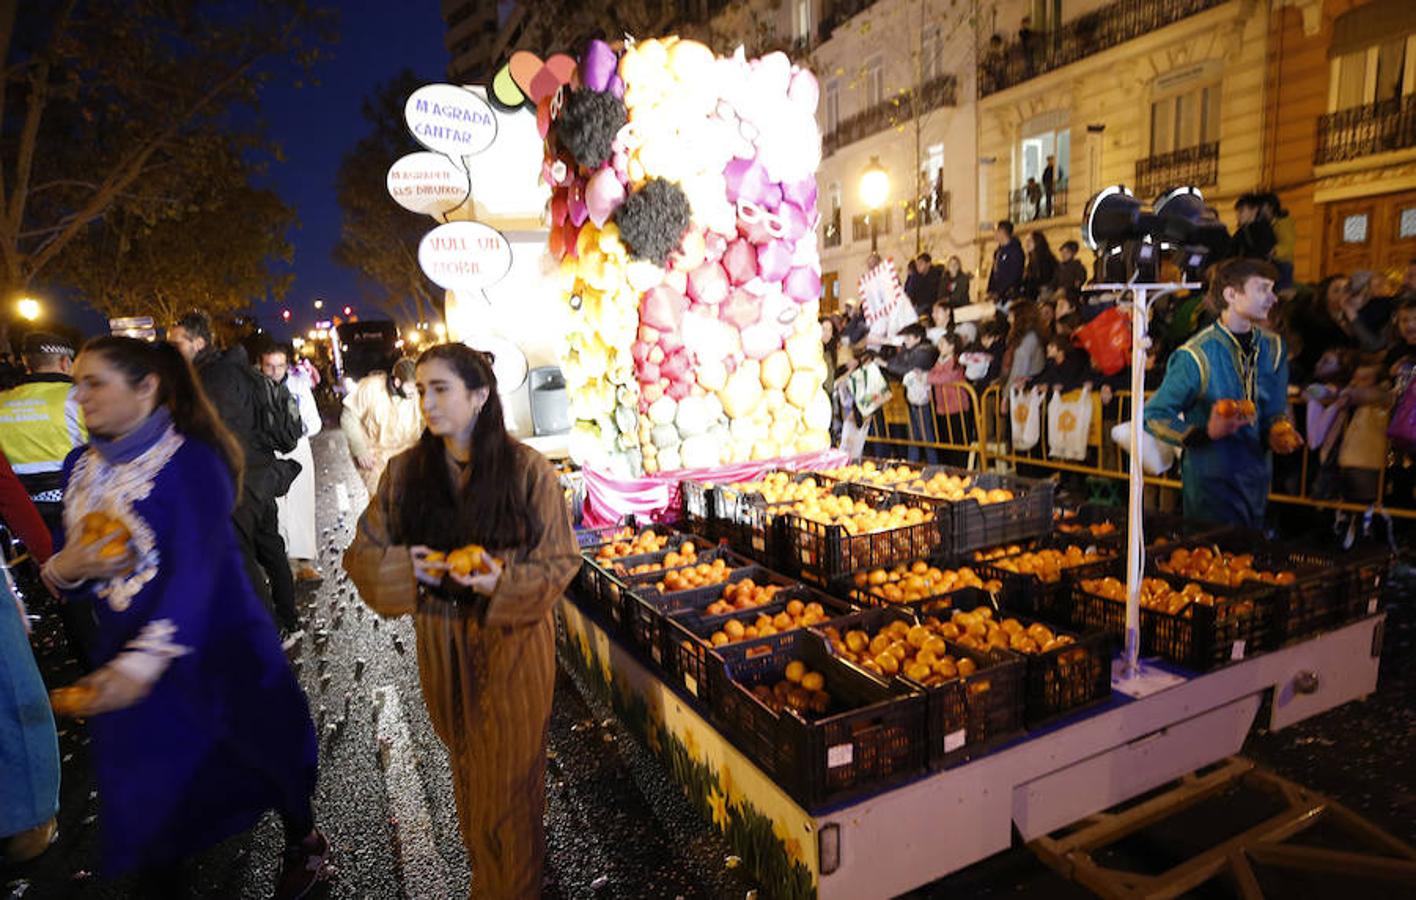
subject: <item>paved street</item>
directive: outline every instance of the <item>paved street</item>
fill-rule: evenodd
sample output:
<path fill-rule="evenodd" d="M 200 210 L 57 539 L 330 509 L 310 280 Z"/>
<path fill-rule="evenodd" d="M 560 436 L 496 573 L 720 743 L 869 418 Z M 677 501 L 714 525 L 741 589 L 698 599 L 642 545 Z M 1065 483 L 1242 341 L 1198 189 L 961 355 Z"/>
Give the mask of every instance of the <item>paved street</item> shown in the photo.
<path fill-rule="evenodd" d="M 306 636 L 292 655 L 321 728 L 321 781 L 316 810 L 333 843 L 339 877 L 327 895 L 347 898 L 464 897 L 468 880 L 467 862 L 459 840 L 445 753 L 433 734 L 419 693 L 410 621 L 382 622 L 362 608 L 337 563 L 365 497 L 336 428 L 316 440 L 324 585 L 301 595 L 309 623 Z M 753 886 L 716 833 L 693 812 L 646 751 L 601 709 L 588 708 L 567 677 L 561 676 L 553 715 L 549 782 L 550 897 L 744 897 Z M 1395 834 L 1416 842 L 1416 778 L 1409 748 L 1416 726 L 1411 706 L 1413 626 L 1408 575 L 1394 592 L 1379 694 L 1279 734 L 1254 736 L 1247 751 L 1253 758 L 1302 783 L 1335 796 Z M 60 842 L 35 864 L 0 874 L 0 898 L 93 900 L 127 896 L 126 886 L 95 877 L 98 800 L 86 773 L 89 749 L 82 727 L 66 722 L 61 733 L 64 776 Z M 279 825 L 270 817 L 250 834 L 230 840 L 196 861 L 193 877 L 205 897 L 265 897 L 273 880 L 279 846 Z M 1027 850 L 1018 848 L 919 892 L 919 896 L 1084 896 L 1036 862 Z M 47 614 L 39 635 L 46 676 L 56 685 L 73 677 L 53 616 Z"/>

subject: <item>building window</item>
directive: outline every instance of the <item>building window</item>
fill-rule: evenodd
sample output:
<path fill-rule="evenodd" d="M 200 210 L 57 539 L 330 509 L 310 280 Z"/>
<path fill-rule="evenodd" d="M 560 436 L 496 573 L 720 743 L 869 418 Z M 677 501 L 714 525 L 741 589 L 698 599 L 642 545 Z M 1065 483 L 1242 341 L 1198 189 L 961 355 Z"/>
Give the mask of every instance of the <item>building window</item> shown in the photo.
<path fill-rule="evenodd" d="M 864 77 L 865 97 L 863 107 L 867 109 L 881 104 L 884 99 L 883 60 L 881 56 L 874 56 L 866 63 Z"/>
<path fill-rule="evenodd" d="M 944 163 L 944 145 L 940 143 L 931 145 L 926 148 L 924 164 L 921 171 L 921 195 L 919 199 L 919 214 L 925 224 L 947 220 L 947 203 L 943 177 Z"/>
<path fill-rule="evenodd" d="M 1416 207 L 1409 207 L 1401 210 L 1399 218 L 1399 231 L 1398 238 L 1403 240 L 1409 238 L 1416 237 Z"/>
<path fill-rule="evenodd" d="M 868 241 L 871 236 L 870 214 L 857 214 L 852 217 L 852 241 Z M 891 209 L 887 207 L 878 211 L 878 219 L 877 234 L 882 236 L 890 234 L 891 226 Z"/>
<path fill-rule="evenodd" d="M 1342 242 L 1349 244 L 1364 244 L 1367 240 L 1369 216 L 1365 213 L 1348 215 L 1343 221 L 1342 234 Z"/>
<path fill-rule="evenodd" d="M 827 212 L 824 225 L 823 243 L 824 247 L 838 247 L 842 242 L 842 188 L 840 183 L 832 183 L 827 189 Z"/>
<path fill-rule="evenodd" d="M 1152 103 L 1151 130 L 1151 157 L 1206 144 L 1218 142 L 1220 119 L 1220 85 L 1215 83 L 1163 98 Z"/>
<path fill-rule="evenodd" d="M 941 64 L 942 44 L 940 26 L 929 26 L 923 30 L 921 38 L 920 61 L 920 83 L 928 83 L 943 74 Z"/>
<path fill-rule="evenodd" d="M 1397 99 L 1416 92 L 1416 65 L 1416 35 L 1406 35 L 1337 56 L 1331 60 L 1329 111 L 1333 112 Z"/>
<path fill-rule="evenodd" d="M 824 132 L 828 135 L 835 132 L 839 124 L 840 118 L 840 89 L 839 79 L 831 78 L 826 85 L 824 104 Z"/>
<path fill-rule="evenodd" d="M 810 41 L 813 32 L 811 0 L 795 0 L 793 21 L 794 29 L 794 37 L 799 41 Z"/>

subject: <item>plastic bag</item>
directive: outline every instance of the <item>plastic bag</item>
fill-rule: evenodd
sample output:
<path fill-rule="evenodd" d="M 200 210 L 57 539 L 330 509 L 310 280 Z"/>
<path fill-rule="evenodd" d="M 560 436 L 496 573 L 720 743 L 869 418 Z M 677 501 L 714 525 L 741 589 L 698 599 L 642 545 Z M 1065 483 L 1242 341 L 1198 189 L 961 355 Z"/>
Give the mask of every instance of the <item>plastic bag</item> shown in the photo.
<path fill-rule="evenodd" d="M 1009 397 L 1012 441 L 1015 450 L 1025 452 L 1038 445 L 1041 433 L 1043 391 L 1030 389 L 1022 385 L 1016 384 L 1009 387 Z"/>
<path fill-rule="evenodd" d="M 1129 364 L 1131 349 L 1131 318 L 1115 306 L 1102 312 L 1087 324 L 1077 329 L 1072 340 L 1087 352 L 1095 369 L 1107 376 L 1114 375 Z"/>
<path fill-rule="evenodd" d="M 1142 446 L 1141 453 L 1142 470 L 1148 475 L 1157 476 L 1163 474 L 1172 467 L 1180 452 L 1176 446 L 1158 440 L 1142 428 L 1141 437 Z M 1112 439 L 1126 454 L 1131 454 L 1130 438 L 1131 434 L 1131 421 L 1118 422 L 1111 430 Z"/>
<path fill-rule="evenodd" d="M 1408 454 L 1416 453 L 1416 378 L 1412 378 L 1412 369 L 1406 368 L 1403 373 L 1399 386 L 1401 390 L 1400 397 L 1391 412 L 1386 434 L 1392 447 Z"/>
<path fill-rule="evenodd" d="M 1085 460 L 1091 429 L 1093 405 L 1089 386 L 1066 394 L 1054 392 L 1048 405 L 1048 453 L 1054 458 L 1069 460 Z"/>

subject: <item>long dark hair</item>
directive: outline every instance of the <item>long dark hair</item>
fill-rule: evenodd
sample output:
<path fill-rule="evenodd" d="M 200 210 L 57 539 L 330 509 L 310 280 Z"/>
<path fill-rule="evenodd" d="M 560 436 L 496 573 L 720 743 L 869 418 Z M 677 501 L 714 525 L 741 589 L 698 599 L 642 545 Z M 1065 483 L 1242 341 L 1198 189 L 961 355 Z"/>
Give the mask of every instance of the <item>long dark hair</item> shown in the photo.
<path fill-rule="evenodd" d="M 1045 277 L 1051 278 L 1050 273 L 1056 272 L 1057 260 L 1044 233 L 1040 231 L 1035 231 L 1030 234 L 1033 244 L 1033 251 L 1026 256 L 1025 269 L 1025 276 L 1036 280 Z"/>
<path fill-rule="evenodd" d="M 81 351 L 98 355 L 123 374 L 130 386 L 135 387 L 150 374 L 158 378 L 157 404 L 167 408 L 176 430 L 184 436 L 205 442 L 222 456 L 232 476 L 235 496 L 240 497 L 245 457 L 237 440 L 221 421 L 188 362 L 173 345 L 165 342 L 150 342 L 123 336 L 103 336 L 88 341 Z"/>
<path fill-rule="evenodd" d="M 540 526 L 521 489 L 524 480 L 517 475 L 519 444 L 506 430 L 495 376 L 488 356 L 459 342 L 432 346 L 417 359 L 417 366 L 439 360 L 451 367 L 469 391 L 487 387 L 488 399 L 478 414 L 472 432 L 470 477 L 459 495 L 449 471 L 443 439 L 425 428 L 419 442 L 407 452 L 410 456 L 406 493 L 401 502 L 400 542 L 446 548 L 473 541 L 494 550 L 525 546 L 535 539 Z"/>

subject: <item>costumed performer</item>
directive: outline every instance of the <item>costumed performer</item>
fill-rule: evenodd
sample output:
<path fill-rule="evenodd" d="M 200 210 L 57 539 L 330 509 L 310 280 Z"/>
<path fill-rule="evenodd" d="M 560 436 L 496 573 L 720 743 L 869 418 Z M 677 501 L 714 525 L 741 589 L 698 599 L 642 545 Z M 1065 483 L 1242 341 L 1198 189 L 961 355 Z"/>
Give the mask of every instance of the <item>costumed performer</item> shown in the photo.
<path fill-rule="evenodd" d="M 557 475 L 542 455 L 507 434 L 490 358 L 462 344 L 442 344 L 424 352 L 417 363 L 416 382 L 427 427 L 417 445 L 392 459 L 360 522 L 343 562 L 365 602 L 382 616 L 414 615 L 421 685 L 432 724 L 449 751 L 461 832 L 472 861 L 473 897 L 539 898 L 545 850 L 543 818 L 545 757 L 555 671 L 552 607 L 578 571 L 580 556 Z M 474 543 L 505 561 L 488 560 L 484 573 L 466 576 L 453 569 L 449 552 Z"/>
<path fill-rule="evenodd" d="M 296 402 L 299 410 L 303 433 L 294 451 L 288 454 L 277 454 L 280 458 L 292 459 L 299 464 L 300 470 L 286 493 L 276 498 L 279 526 L 296 581 L 319 581 L 323 577 L 316 565 L 318 554 L 316 514 L 315 465 L 310 440 L 322 430 L 322 421 L 313 393 L 313 382 L 308 371 L 296 365 L 293 349 L 287 344 L 272 344 L 261 351 L 259 365 L 264 375 L 275 383 L 285 385 Z"/>
<path fill-rule="evenodd" d="M 69 595 L 91 598 L 98 618 L 95 672 L 53 695 L 56 711 L 88 718 L 94 744 L 93 763 L 102 802 L 100 813 L 103 867 L 111 875 L 140 871 L 143 896 L 183 896 L 181 861 L 187 856 L 252 826 L 267 809 L 278 810 L 285 826 L 286 850 L 274 897 L 300 898 L 327 875 L 328 842 L 315 826 L 312 801 L 317 775 L 317 747 L 307 702 L 285 657 L 274 624 L 251 586 L 231 517 L 242 473 L 241 447 L 221 423 L 177 347 L 122 337 L 102 337 L 87 343 L 76 364 L 77 393 L 92 439 L 65 461 L 64 545 L 42 569 L 47 584 Z"/>
<path fill-rule="evenodd" d="M 344 399 L 341 417 L 341 428 L 347 439 L 351 456 L 370 496 L 374 495 L 382 473 L 389 459 L 411 446 L 418 440 L 423 428 L 414 387 L 414 362 L 403 357 L 388 371 L 374 371 L 360 379 Z"/>

